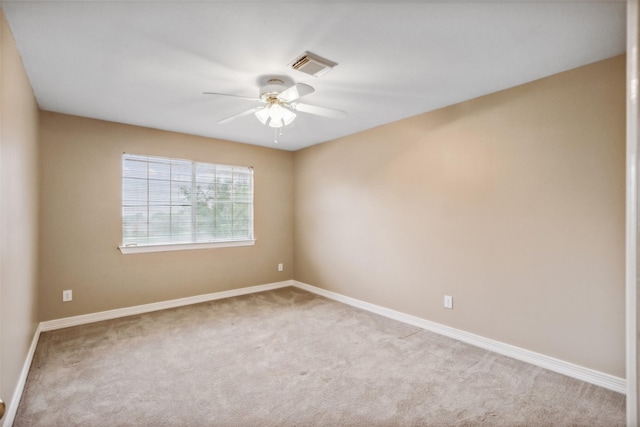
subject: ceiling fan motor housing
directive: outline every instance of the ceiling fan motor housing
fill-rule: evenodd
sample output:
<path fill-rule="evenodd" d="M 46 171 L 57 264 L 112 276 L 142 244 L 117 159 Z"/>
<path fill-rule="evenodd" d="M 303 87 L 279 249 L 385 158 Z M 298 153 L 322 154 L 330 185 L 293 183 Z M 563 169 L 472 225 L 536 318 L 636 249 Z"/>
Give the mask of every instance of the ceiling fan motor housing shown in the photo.
<path fill-rule="evenodd" d="M 286 89 L 287 89 L 282 80 L 278 79 L 270 79 L 267 84 L 261 87 L 260 92 L 260 98 L 265 101 L 269 101 L 269 98 L 274 98 Z"/>

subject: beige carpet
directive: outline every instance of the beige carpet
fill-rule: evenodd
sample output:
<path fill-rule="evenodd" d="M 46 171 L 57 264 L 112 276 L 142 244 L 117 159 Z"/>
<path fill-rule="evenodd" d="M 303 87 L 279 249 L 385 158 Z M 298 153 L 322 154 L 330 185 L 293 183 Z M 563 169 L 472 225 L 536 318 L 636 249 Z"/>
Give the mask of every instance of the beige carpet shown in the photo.
<path fill-rule="evenodd" d="M 482 425 L 522 426 L 566 426 L 570 425 L 621 426 L 625 424 L 624 396 L 410 326 L 292 288 L 277 290 L 42 333 L 14 426 L 417 426 Z"/>

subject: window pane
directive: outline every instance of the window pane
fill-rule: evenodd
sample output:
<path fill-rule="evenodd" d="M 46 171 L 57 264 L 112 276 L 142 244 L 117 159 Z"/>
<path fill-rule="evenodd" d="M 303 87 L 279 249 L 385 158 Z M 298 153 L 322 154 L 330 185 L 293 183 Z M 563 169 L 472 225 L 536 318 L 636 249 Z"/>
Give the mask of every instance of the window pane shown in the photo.
<path fill-rule="evenodd" d="M 127 177 L 147 179 L 147 164 L 146 160 L 136 159 L 125 159 L 123 162 L 123 176 Z"/>
<path fill-rule="evenodd" d="M 146 242 L 148 237 L 147 222 L 147 210 L 146 206 L 125 207 L 123 209 L 123 240 L 124 244 L 140 242 L 142 241 Z"/>
<path fill-rule="evenodd" d="M 213 241 L 215 238 L 215 226 L 213 222 L 208 221 L 206 222 L 197 222 L 196 241 L 200 242 L 204 242 Z"/>
<path fill-rule="evenodd" d="M 196 163 L 196 181 L 199 183 L 215 183 L 215 165 L 210 164 Z"/>
<path fill-rule="evenodd" d="M 171 222 L 170 207 L 166 206 L 149 206 L 149 243 L 161 243 L 166 242 L 169 240 L 171 233 Z"/>
<path fill-rule="evenodd" d="M 192 186 L 191 181 L 187 182 L 175 182 L 175 181 L 171 183 L 172 190 L 171 199 L 171 205 L 186 205 L 191 206 Z"/>
<path fill-rule="evenodd" d="M 235 230 L 248 230 L 250 223 L 250 213 L 248 204 L 239 204 L 235 203 L 233 206 L 233 224 Z"/>
<path fill-rule="evenodd" d="M 129 205 L 146 206 L 148 202 L 147 195 L 148 197 L 148 188 L 146 179 L 132 178 L 123 178 L 123 205 Z"/>
<path fill-rule="evenodd" d="M 154 159 L 154 161 L 150 161 L 148 167 L 149 173 L 148 178 L 154 180 L 170 180 L 171 176 L 170 172 L 171 172 L 170 164 L 168 160 Z"/>
<path fill-rule="evenodd" d="M 173 160 L 171 167 L 171 177 L 173 181 L 182 181 L 191 182 L 192 178 L 192 163 L 185 161 L 179 161 Z"/>
<path fill-rule="evenodd" d="M 191 214 L 192 210 L 190 206 L 187 207 L 183 206 L 173 206 L 171 209 L 172 214 L 171 223 L 171 241 L 175 243 L 183 243 L 192 241 L 192 219 Z"/>
<path fill-rule="evenodd" d="M 164 206 L 169 205 L 171 198 L 170 187 L 171 189 L 171 181 L 160 181 L 152 180 L 148 182 L 149 188 L 149 204 L 157 206 Z"/>
<path fill-rule="evenodd" d="M 231 169 L 223 168 L 217 168 L 215 184 L 216 200 L 221 201 L 227 201 L 231 200 L 232 191 L 233 177 Z"/>

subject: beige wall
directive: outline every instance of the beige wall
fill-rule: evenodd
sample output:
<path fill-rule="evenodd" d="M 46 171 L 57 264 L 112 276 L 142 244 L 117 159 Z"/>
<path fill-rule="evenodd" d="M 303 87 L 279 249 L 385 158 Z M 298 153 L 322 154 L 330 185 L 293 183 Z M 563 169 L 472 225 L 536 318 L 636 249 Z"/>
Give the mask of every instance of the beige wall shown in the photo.
<path fill-rule="evenodd" d="M 292 191 L 293 153 L 283 151 L 46 112 L 41 112 L 40 129 L 41 155 L 41 207 L 40 320 L 47 320 L 286 280 L 293 278 Z M 255 179 L 255 246 L 123 255 L 117 248 L 121 241 L 121 156 L 123 152 L 182 158 L 216 163 L 253 166 Z M 62 292 L 65 288 L 73 290 L 73 302 L 62 303 Z M 285 263 L 285 272 L 277 272 L 277 263 Z"/>
<path fill-rule="evenodd" d="M 10 402 L 37 326 L 37 195 L 38 157 L 37 147 L 38 109 L 32 90 L 16 48 L 14 40 L 3 13 L 0 8 L 0 386 L 0 399 Z"/>
<path fill-rule="evenodd" d="M 625 58 L 617 57 L 507 90 L 300 151 L 295 153 L 294 214 L 295 280 L 317 286 L 621 377 L 625 375 L 624 328 Z M 443 295 L 454 296 L 454 310 L 443 309 Z"/>

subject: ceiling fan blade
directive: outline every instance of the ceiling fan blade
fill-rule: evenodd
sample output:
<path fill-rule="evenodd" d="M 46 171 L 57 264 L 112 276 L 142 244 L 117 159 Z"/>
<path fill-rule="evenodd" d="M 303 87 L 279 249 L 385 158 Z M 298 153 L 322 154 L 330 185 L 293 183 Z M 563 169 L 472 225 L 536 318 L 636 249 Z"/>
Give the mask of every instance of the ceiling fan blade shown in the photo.
<path fill-rule="evenodd" d="M 301 103 L 295 103 L 290 105 L 294 110 L 303 112 L 322 116 L 332 118 L 339 118 L 339 119 L 347 117 L 347 113 L 343 111 Z"/>
<path fill-rule="evenodd" d="M 207 92 L 203 92 L 203 94 L 208 95 L 215 95 L 229 97 L 247 100 L 256 101 L 262 101 L 261 99 L 257 98 L 253 98 L 235 95 L 221 93 Z"/>
<path fill-rule="evenodd" d="M 283 91 L 277 96 L 278 100 L 288 103 L 293 101 L 301 97 L 309 94 L 315 91 L 315 89 L 307 84 L 298 83 Z"/>
<path fill-rule="evenodd" d="M 263 106 L 258 106 L 234 115 L 230 116 L 219 121 L 217 123 L 222 124 L 227 123 L 240 117 L 246 116 L 256 112 L 257 111 L 264 108 Z"/>

